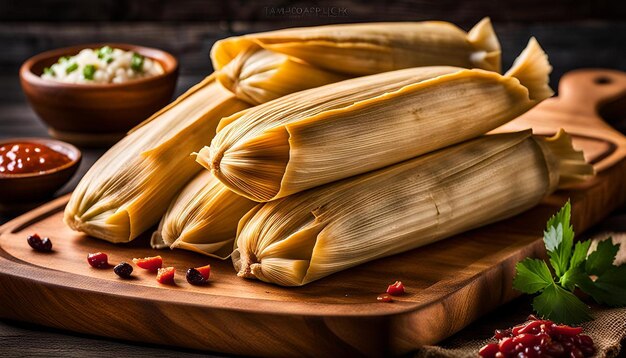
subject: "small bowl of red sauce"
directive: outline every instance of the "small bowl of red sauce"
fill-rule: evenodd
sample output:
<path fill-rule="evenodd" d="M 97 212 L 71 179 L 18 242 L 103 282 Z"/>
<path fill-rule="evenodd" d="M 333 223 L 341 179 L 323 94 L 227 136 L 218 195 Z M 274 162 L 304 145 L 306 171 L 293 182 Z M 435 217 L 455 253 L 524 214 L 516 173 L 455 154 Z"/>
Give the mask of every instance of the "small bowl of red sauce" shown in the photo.
<path fill-rule="evenodd" d="M 0 140 L 0 203 L 4 204 L 33 202 L 50 196 L 68 182 L 75 173 L 81 160 L 81 151 L 72 145 L 58 140 L 43 138 L 14 138 Z"/>

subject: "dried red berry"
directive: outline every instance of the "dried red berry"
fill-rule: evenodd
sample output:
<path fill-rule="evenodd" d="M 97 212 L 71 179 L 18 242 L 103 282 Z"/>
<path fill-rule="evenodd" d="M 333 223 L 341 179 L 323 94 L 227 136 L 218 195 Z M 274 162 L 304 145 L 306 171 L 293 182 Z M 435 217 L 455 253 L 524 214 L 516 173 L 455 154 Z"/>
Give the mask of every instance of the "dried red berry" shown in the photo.
<path fill-rule="evenodd" d="M 382 302 L 393 302 L 393 299 L 389 294 L 385 293 L 377 296 L 377 301 Z"/>
<path fill-rule="evenodd" d="M 541 324 L 543 322 L 539 320 L 535 320 L 525 325 L 519 326 L 518 325 L 519 329 L 513 328 L 513 334 L 518 335 L 516 334 L 521 334 L 530 333 L 535 334 L 539 333 Z"/>
<path fill-rule="evenodd" d="M 89 254 L 87 259 L 89 264 L 93 267 L 96 268 L 101 269 L 110 267 L 109 266 L 108 261 L 108 257 L 105 253 L 99 252 L 95 253 L 93 253 Z"/>
<path fill-rule="evenodd" d="M 505 356 L 513 354 L 515 352 L 515 348 L 516 344 L 513 340 L 513 338 L 507 337 L 508 338 L 503 338 L 499 343 L 499 349 Z"/>
<path fill-rule="evenodd" d="M 517 343 L 521 343 L 524 347 L 535 345 L 534 344 L 536 340 L 536 336 L 532 334 L 520 334 L 514 337 L 513 338 L 513 342 L 517 344 Z"/>
<path fill-rule="evenodd" d="M 499 352 L 499 348 L 498 344 L 494 343 L 491 343 L 486 345 L 479 350 L 479 354 L 481 357 L 492 358 Z"/>
<path fill-rule="evenodd" d="M 186 274 L 186 278 L 189 283 L 193 285 L 202 285 L 207 283 L 209 279 L 210 275 L 210 264 L 205 266 L 196 268 L 189 268 Z"/>
<path fill-rule="evenodd" d="M 511 337 L 512 335 L 512 333 L 510 329 L 500 330 L 496 329 L 494 333 L 494 338 L 498 339 L 498 340 L 503 338 L 506 337 Z"/>
<path fill-rule="evenodd" d="M 152 257 L 140 258 L 135 258 L 133 259 L 133 263 L 139 267 L 150 271 L 156 271 L 160 268 L 162 267 L 163 263 L 161 256 L 156 256 Z"/>
<path fill-rule="evenodd" d="M 386 293 L 387 293 L 393 296 L 399 296 L 404 294 L 405 290 L 404 286 L 401 281 L 396 281 L 396 282 L 388 286 Z"/>
<path fill-rule="evenodd" d="M 552 328 L 555 333 L 571 337 L 571 336 L 575 336 L 582 333 L 583 331 L 582 327 L 573 327 L 562 325 L 554 325 Z"/>
<path fill-rule="evenodd" d="M 47 237 L 41 239 L 39 235 L 35 233 L 36 234 L 30 235 L 27 238 L 28 245 L 36 251 L 43 252 L 50 252 L 52 249 L 52 244 L 51 240 Z"/>
<path fill-rule="evenodd" d="M 163 284 L 173 284 L 174 282 L 175 267 L 167 267 L 165 268 L 159 268 L 158 267 L 156 280 L 160 283 Z"/>
<path fill-rule="evenodd" d="M 510 357 L 524 358 L 545 357 L 591 357 L 596 352 L 592 338 L 582 334 L 582 328 L 555 324 L 551 321 L 538 319 L 531 315 L 527 323 L 504 330 L 496 330 L 494 336 L 499 341 L 485 346 L 479 351 L 479 355 L 483 357 L 505 358 Z"/>
<path fill-rule="evenodd" d="M 128 278 L 131 276 L 133 269 L 132 265 L 128 264 L 130 263 L 123 262 L 114 267 L 114 273 L 118 275 L 119 277 L 124 278 Z"/>

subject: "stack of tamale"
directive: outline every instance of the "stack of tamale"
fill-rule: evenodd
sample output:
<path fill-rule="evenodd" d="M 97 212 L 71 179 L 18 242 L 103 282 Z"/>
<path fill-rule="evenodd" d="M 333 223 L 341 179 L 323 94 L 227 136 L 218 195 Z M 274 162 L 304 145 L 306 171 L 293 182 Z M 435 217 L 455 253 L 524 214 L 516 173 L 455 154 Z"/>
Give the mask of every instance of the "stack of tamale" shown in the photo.
<path fill-rule="evenodd" d="M 548 86 L 549 62 L 534 38 L 505 75 L 500 74 L 500 48 L 488 18 L 467 33 L 448 23 L 439 22 L 339 25 L 283 30 L 231 38 L 216 42 L 211 54 L 216 72 L 141 125 L 103 156 L 82 180 L 66 208 L 65 220 L 71 228 L 114 242 L 128 242 L 161 220 L 152 240 L 154 247 L 182 248 L 223 258 L 231 254 L 239 275 L 287 286 L 301 285 L 369 260 L 405 251 L 525 211 L 563 183 L 580 180 L 594 172 L 563 132 L 550 140 L 523 133 L 483 136 L 487 132 L 522 114 L 553 93 Z M 197 165 L 189 154 L 197 151 Z"/>

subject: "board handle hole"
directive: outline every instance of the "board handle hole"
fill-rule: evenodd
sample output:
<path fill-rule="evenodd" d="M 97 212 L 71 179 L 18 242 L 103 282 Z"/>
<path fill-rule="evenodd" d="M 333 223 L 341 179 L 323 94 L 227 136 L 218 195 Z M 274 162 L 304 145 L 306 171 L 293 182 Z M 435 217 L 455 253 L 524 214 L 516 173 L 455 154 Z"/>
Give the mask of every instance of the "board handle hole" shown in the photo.
<path fill-rule="evenodd" d="M 613 82 L 611 78 L 606 76 L 599 76 L 594 79 L 594 83 L 600 85 L 605 85 L 610 84 Z"/>

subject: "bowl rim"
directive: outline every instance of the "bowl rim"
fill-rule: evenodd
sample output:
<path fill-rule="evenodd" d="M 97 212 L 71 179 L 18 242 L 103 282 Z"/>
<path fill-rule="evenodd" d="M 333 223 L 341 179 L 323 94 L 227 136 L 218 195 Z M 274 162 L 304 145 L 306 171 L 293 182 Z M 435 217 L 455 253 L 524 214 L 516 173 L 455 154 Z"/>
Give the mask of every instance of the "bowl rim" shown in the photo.
<path fill-rule="evenodd" d="M 0 173 L 0 180 L 5 179 L 11 179 L 28 178 L 45 176 L 59 172 L 79 164 L 82 158 L 82 152 L 72 144 L 51 138 L 41 137 L 11 137 L 9 138 L 4 138 L 0 139 L 0 145 L 13 142 L 33 142 L 42 144 L 47 146 L 53 150 L 50 146 L 52 144 L 58 145 L 63 147 L 69 151 L 75 154 L 75 158 L 70 158 L 70 162 L 64 164 L 60 166 L 50 169 L 44 171 L 29 173 L 12 174 Z"/>
<path fill-rule="evenodd" d="M 28 82 L 41 87 L 56 88 L 62 87 L 67 88 L 74 88 L 84 90 L 100 90 L 117 89 L 144 84 L 151 81 L 155 81 L 172 75 L 177 73 L 179 65 L 176 57 L 166 51 L 156 48 L 125 43 L 109 42 L 98 42 L 94 43 L 88 43 L 53 49 L 39 53 L 27 59 L 21 66 L 19 72 L 21 78 Z M 51 58 L 77 54 L 80 50 L 88 48 L 97 48 L 104 46 L 109 46 L 115 48 L 119 48 L 128 51 L 132 50 L 141 53 L 145 56 L 157 61 L 162 65 L 164 72 L 158 75 L 143 78 L 121 83 L 89 84 L 75 83 L 68 83 L 57 81 L 43 79 L 32 71 L 33 66 L 40 62 Z M 149 55 L 144 52 L 156 52 L 171 62 L 171 66 L 165 66 L 164 61 Z"/>

